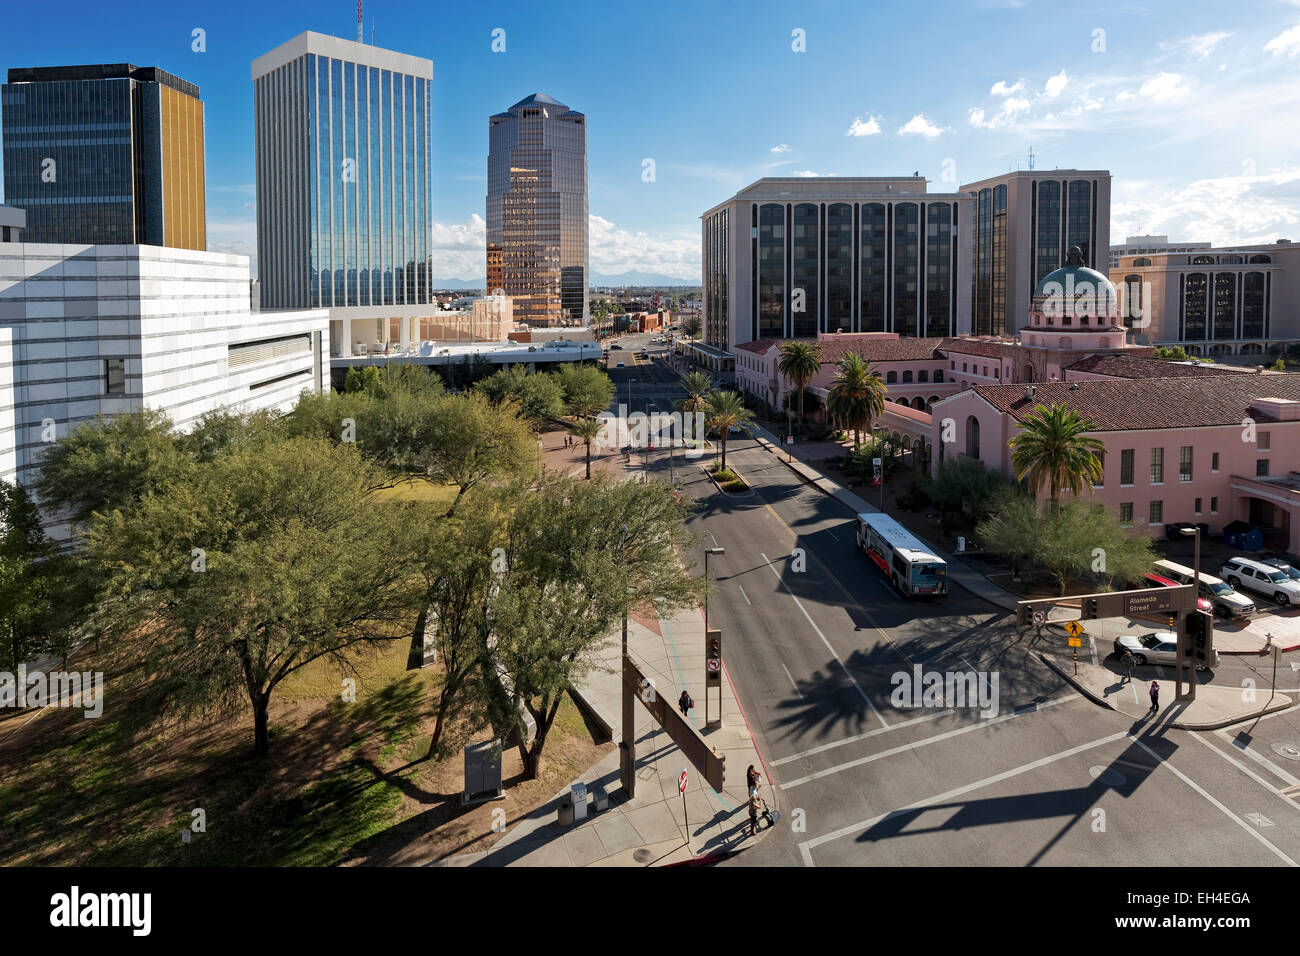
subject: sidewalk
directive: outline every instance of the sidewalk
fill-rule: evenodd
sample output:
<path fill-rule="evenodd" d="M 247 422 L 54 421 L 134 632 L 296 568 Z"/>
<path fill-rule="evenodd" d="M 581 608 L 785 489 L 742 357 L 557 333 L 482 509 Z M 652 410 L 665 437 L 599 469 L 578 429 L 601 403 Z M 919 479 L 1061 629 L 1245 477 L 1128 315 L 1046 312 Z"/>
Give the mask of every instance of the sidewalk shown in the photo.
<path fill-rule="evenodd" d="M 1154 719 L 1157 726 L 1193 731 L 1213 730 L 1265 714 L 1296 706 L 1292 695 L 1272 692 L 1262 688 L 1254 691 L 1255 700 L 1247 700 L 1248 693 L 1238 686 L 1220 686 L 1201 682 L 1213 680 L 1212 674 L 1199 673 L 1195 700 L 1190 702 L 1174 702 L 1175 684 L 1172 678 L 1173 668 L 1145 664 L 1137 668 L 1131 682 L 1117 659 L 1099 657 L 1097 665 L 1081 655 L 1076 677 L 1073 662 L 1056 660 L 1041 652 L 1039 658 L 1091 700 L 1136 720 L 1147 720 L 1150 684 L 1154 681 L 1160 685 L 1160 711 Z"/>
<path fill-rule="evenodd" d="M 596 812 L 592 801 L 587 818 L 562 827 L 557 820 L 559 803 L 571 795 L 567 788 L 534 813 L 515 824 L 489 851 L 444 859 L 435 866 L 659 866 L 684 863 L 738 851 L 764 837 L 766 823 L 757 837 L 749 837 L 745 772 L 751 763 L 763 774 L 759 791 L 772 810 L 780 808 L 724 668 L 722 687 L 722 725 L 704 733 L 711 746 L 727 757 L 724 792 L 714 792 L 640 703 L 635 706 L 637 743 L 636 798 L 626 802 L 619 779 L 619 754 L 617 749 L 573 782 L 585 784 L 590 795 L 598 786 L 610 797 L 608 810 Z M 666 619 L 633 617 L 628 624 L 629 650 L 662 696 L 675 703 L 684 686 L 697 703 L 689 717 L 697 728 L 704 729 L 704 627 L 701 609 L 691 608 Z M 610 636 L 598 655 L 599 665 L 586 676 L 576 694 L 616 741 L 621 738 L 621 629 Z M 685 816 L 677 777 L 684 767 L 688 774 Z M 709 706 L 716 711 L 716 688 Z"/>
<path fill-rule="evenodd" d="M 753 430 L 759 445 L 784 463 L 805 482 L 838 501 L 853 513 L 878 513 L 880 508 L 840 485 L 794 455 L 787 454 L 780 444 L 780 439 L 764 428 L 756 426 Z M 949 578 L 967 590 L 989 602 L 1012 611 L 1016 609 L 1020 597 L 995 584 L 961 560 L 950 555 L 931 543 L 932 551 L 947 562 Z"/>

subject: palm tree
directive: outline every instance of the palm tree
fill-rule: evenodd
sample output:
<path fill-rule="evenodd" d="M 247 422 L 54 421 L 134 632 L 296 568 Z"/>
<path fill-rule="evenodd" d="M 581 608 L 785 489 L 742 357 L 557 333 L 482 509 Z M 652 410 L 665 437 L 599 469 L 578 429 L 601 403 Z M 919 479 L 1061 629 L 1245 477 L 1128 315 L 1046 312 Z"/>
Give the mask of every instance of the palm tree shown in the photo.
<path fill-rule="evenodd" d="M 684 376 L 683 385 L 687 392 L 687 397 L 677 404 L 680 411 L 692 414 L 696 412 L 706 411 L 708 403 L 708 395 L 713 387 L 713 380 L 706 372 L 691 372 Z"/>
<path fill-rule="evenodd" d="M 593 418 L 583 418 L 569 425 L 572 432 L 584 442 L 586 454 L 586 479 L 591 480 L 591 443 L 598 438 L 604 425 L 600 420 Z"/>
<path fill-rule="evenodd" d="M 883 414 L 887 389 L 880 377 L 860 355 L 850 352 L 838 363 L 836 375 L 829 391 L 827 406 L 828 411 L 840 424 L 853 430 L 855 450 L 860 447 L 860 432 L 869 429 L 872 421 Z"/>
<path fill-rule="evenodd" d="M 721 467 L 726 469 L 726 452 L 729 433 L 732 428 L 737 428 L 752 437 L 755 422 L 753 412 L 745 406 L 739 393 L 734 391 L 715 391 L 708 396 L 705 411 L 707 428 L 718 433 L 722 452 Z"/>
<path fill-rule="evenodd" d="M 793 384 L 798 394 L 800 424 L 804 424 L 804 391 L 809 382 L 821 371 L 820 346 L 816 342 L 791 341 L 781 344 L 777 370 Z"/>
<path fill-rule="evenodd" d="M 1101 441 L 1084 434 L 1096 427 L 1095 423 L 1063 405 L 1039 406 L 1020 423 L 1021 431 L 1007 442 L 1012 452 L 1012 462 L 1019 480 L 1027 479 L 1035 495 L 1045 482 L 1048 486 L 1052 510 L 1057 508 L 1061 491 L 1066 490 L 1076 494 L 1102 478 L 1102 466 L 1098 455 L 1105 447 Z"/>

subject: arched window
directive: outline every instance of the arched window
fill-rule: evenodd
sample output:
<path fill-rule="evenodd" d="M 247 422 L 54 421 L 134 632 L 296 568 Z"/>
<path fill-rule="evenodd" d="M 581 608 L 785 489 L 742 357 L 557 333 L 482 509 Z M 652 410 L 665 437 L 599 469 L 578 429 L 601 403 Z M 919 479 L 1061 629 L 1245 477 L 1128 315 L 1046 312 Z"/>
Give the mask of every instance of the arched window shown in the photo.
<path fill-rule="evenodd" d="M 1145 257 L 1140 257 L 1133 260 L 1132 267 L 1138 268 L 1145 267 L 1149 267 L 1153 264 L 1150 259 Z"/>
<path fill-rule="evenodd" d="M 1192 257 L 1191 262 L 1192 265 L 1207 265 L 1214 264 L 1214 257 L 1209 255 L 1199 255 Z"/>
<path fill-rule="evenodd" d="M 1239 255 L 1223 255 L 1220 260 L 1220 264 L 1243 264 L 1243 258 Z"/>
<path fill-rule="evenodd" d="M 1250 256 L 1249 263 L 1254 264 L 1271 264 L 1271 256 L 1266 254 L 1256 254 Z"/>
<path fill-rule="evenodd" d="M 966 425 L 966 456 L 977 459 L 980 457 L 980 450 L 979 446 L 980 438 L 979 420 L 973 415 L 968 417 Z"/>
<path fill-rule="evenodd" d="M 895 384 L 897 381 L 897 372 L 892 370 L 886 373 L 886 384 Z"/>
<path fill-rule="evenodd" d="M 912 407 L 917 410 L 924 411 L 926 410 L 925 401 L 923 397 L 917 396 L 912 403 Z"/>
<path fill-rule="evenodd" d="M 902 374 L 902 382 L 905 384 L 912 383 L 913 379 L 913 372 L 910 370 L 904 370 Z"/>
<path fill-rule="evenodd" d="M 1023 379 L 1024 382 L 1034 382 L 1034 370 L 1032 365 L 1027 363 L 1022 369 Z"/>
<path fill-rule="evenodd" d="M 934 375 L 933 381 L 936 383 L 942 383 L 944 380 L 944 374 L 942 369 L 936 369 Z"/>
<path fill-rule="evenodd" d="M 921 383 L 927 383 L 929 374 L 928 370 L 923 369 L 918 372 L 917 377 L 917 381 Z"/>

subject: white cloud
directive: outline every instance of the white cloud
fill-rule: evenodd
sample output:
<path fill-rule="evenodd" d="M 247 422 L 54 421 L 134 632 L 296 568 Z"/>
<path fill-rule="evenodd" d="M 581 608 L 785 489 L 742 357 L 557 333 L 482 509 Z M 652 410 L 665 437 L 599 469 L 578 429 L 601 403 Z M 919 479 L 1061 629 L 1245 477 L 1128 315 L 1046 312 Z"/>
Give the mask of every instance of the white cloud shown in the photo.
<path fill-rule="evenodd" d="M 823 175 L 811 170 L 797 170 L 792 171 L 792 175 L 797 177 L 814 178 Z"/>
<path fill-rule="evenodd" d="M 790 152 L 791 148 L 788 144 L 780 144 L 769 149 L 771 153 L 778 154 Z"/>
<path fill-rule="evenodd" d="M 1161 72 L 1141 85 L 1138 92 L 1142 96 L 1158 102 L 1176 98 L 1188 92 L 1187 87 L 1182 85 L 1182 75 L 1175 73 Z"/>
<path fill-rule="evenodd" d="M 929 121 L 923 114 L 916 114 L 903 126 L 899 130 L 899 135 L 919 135 L 929 138 L 934 138 L 944 132 L 944 128 L 936 126 Z"/>
<path fill-rule="evenodd" d="M 619 274 L 634 270 L 690 279 L 698 283 L 700 272 L 700 241 L 698 236 L 677 238 L 619 229 L 613 222 L 593 214 L 589 216 L 591 270 L 606 274 Z"/>
<path fill-rule="evenodd" d="M 971 125 L 978 127 L 990 129 L 1013 125 L 1018 114 L 1028 111 L 1032 105 L 1028 98 L 1012 96 L 1003 101 L 1002 105 L 993 117 L 986 119 L 986 112 L 979 107 L 970 109 L 969 116 Z"/>
<path fill-rule="evenodd" d="M 462 223 L 433 222 L 430 231 L 430 242 L 433 277 L 440 279 L 471 279 L 484 277 L 486 267 L 486 221 L 477 214 L 471 214 L 470 218 Z"/>
<path fill-rule="evenodd" d="M 1264 50 L 1275 55 L 1285 54 L 1289 57 L 1294 57 L 1300 53 L 1300 24 L 1285 31 L 1272 39 L 1264 46 Z"/>
<path fill-rule="evenodd" d="M 1174 52 L 1183 52 L 1203 58 L 1208 56 L 1225 40 L 1235 34 L 1229 32 L 1217 31 L 1185 37 L 1176 40 L 1159 43 L 1162 50 Z"/>
<path fill-rule="evenodd" d="M 1024 89 L 1024 84 L 1022 80 L 1018 80 L 1014 85 L 1009 85 L 999 79 L 992 87 L 990 91 L 990 95 L 1001 96 L 1008 96 Z"/>
<path fill-rule="evenodd" d="M 1132 99 L 1137 95 L 1133 91 L 1125 89 L 1116 94 L 1115 99 L 1120 102 Z"/>
<path fill-rule="evenodd" d="M 859 137 L 876 135 L 881 132 L 881 127 L 879 121 L 879 117 L 869 114 L 865 122 L 860 116 L 855 118 L 848 130 L 845 135 Z"/>
<path fill-rule="evenodd" d="M 1112 205 L 1112 235 L 1167 234 L 1173 239 L 1189 241 L 1211 241 L 1214 245 L 1255 244 L 1282 238 L 1300 238 L 1300 167 L 1285 167 L 1262 174 L 1220 177 L 1195 181 L 1183 187 L 1167 186 L 1162 189 L 1150 182 L 1116 180 L 1116 192 Z"/>
<path fill-rule="evenodd" d="M 1044 88 L 1045 95 L 1050 98 L 1055 98 L 1059 96 L 1065 88 L 1069 82 L 1069 77 L 1063 68 L 1059 73 L 1049 78 L 1046 82 Z"/>

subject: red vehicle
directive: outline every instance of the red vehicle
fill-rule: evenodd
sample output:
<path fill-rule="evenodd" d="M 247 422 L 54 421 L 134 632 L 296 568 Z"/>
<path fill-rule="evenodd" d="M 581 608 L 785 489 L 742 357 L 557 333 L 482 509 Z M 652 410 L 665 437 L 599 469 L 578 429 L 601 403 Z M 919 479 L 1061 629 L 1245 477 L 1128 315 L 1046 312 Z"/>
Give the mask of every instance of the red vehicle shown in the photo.
<path fill-rule="evenodd" d="M 1180 586 L 1178 582 L 1154 573 L 1149 573 L 1144 576 L 1144 584 L 1148 586 L 1161 587 L 1175 587 Z M 1207 613 L 1213 613 L 1213 604 L 1208 600 L 1202 597 L 1198 597 L 1198 609 Z"/>

